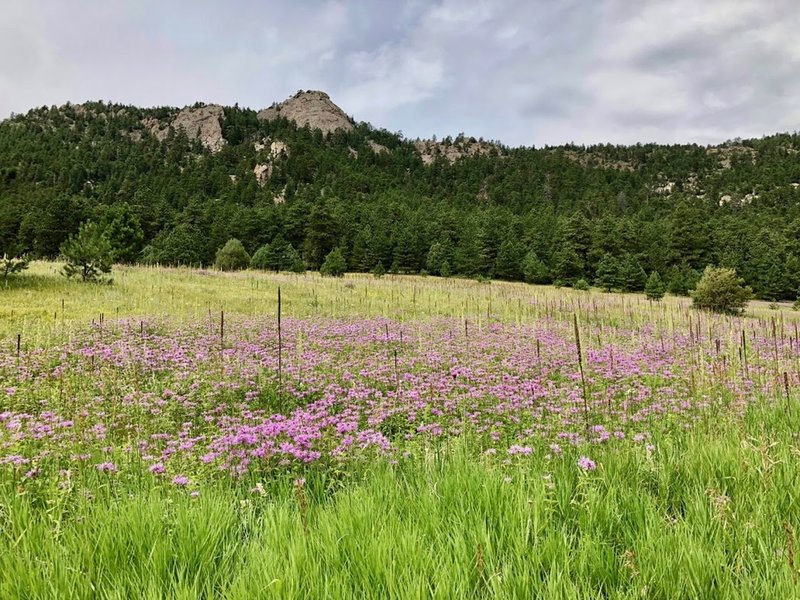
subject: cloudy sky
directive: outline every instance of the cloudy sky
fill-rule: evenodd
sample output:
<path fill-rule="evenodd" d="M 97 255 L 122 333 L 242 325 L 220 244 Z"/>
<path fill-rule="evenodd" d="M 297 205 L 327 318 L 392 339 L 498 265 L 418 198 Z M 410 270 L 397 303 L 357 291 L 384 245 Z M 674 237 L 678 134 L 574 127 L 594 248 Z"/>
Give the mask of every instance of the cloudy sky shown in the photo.
<path fill-rule="evenodd" d="M 144 106 L 189 104 L 202 101 L 262 108 L 301 89 L 323 89 L 351 116 L 412 138 L 464 133 L 517 145 L 576 143 L 695 142 L 706 143 L 800 129 L 800 5 L 797 0 L 325 0 L 0 0 L 0 118 L 37 106 L 101 99 Z"/>

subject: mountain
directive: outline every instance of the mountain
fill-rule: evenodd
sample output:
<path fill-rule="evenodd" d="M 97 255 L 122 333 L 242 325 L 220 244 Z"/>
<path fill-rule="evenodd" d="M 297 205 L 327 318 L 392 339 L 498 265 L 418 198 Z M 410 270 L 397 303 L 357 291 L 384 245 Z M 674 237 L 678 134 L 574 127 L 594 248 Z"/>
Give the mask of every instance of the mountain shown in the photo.
<path fill-rule="evenodd" d="M 800 281 L 800 135 L 787 133 L 711 146 L 647 144 L 510 148 L 499 142 L 467 137 L 415 140 L 352 119 L 322 91 L 303 91 L 261 110 L 198 103 L 187 108 L 145 108 L 99 102 L 39 108 L 0 122 L 0 253 L 56 257 L 60 244 L 86 220 L 101 222 L 116 248 L 118 260 L 207 265 L 228 238 L 238 237 L 250 253 L 268 244 L 276 257 L 291 248 L 315 269 L 332 249 L 342 247 L 350 270 L 386 270 L 486 276 L 570 285 L 580 279 L 595 280 L 601 261 L 605 279 L 610 265 L 619 270 L 616 288 L 640 288 L 640 273 L 660 272 L 675 293 L 685 293 L 707 263 L 734 266 L 762 298 L 795 298 Z"/>

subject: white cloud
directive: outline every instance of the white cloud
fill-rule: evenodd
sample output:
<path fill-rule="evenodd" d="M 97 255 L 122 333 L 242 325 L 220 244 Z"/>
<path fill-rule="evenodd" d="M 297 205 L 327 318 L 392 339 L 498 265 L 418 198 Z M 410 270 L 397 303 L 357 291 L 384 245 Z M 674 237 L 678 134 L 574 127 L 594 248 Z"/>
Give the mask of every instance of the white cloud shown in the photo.
<path fill-rule="evenodd" d="M 795 0 L 646 0 L 636 3 L 625 0 L 534 0 L 344 1 L 236 0 L 225 5 L 210 1 L 109 0 L 102 4 L 89 0 L 30 0 L 25 3 L 1 0 L 5 23 L 0 26 L 0 116 L 40 105 L 101 98 L 144 105 L 184 105 L 199 100 L 263 107 L 300 89 L 324 88 L 347 113 L 391 130 L 402 130 L 410 137 L 467 133 L 518 145 L 577 142 L 715 141 L 799 128 L 800 45 L 796 40 L 800 19 Z"/>

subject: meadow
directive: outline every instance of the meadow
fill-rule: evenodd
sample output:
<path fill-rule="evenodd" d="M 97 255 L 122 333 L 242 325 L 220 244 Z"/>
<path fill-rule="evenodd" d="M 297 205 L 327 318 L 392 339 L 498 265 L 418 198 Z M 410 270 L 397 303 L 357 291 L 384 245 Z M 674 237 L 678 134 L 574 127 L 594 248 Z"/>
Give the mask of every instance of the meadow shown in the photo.
<path fill-rule="evenodd" d="M 800 525 L 800 406 L 800 341 L 797 312 L 754 302 L 741 318 L 694 311 L 681 297 L 650 304 L 644 297 L 504 283 L 406 276 L 325 278 L 303 275 L 116 267 L 113 286 L 66 282 L 54 263 L 34 263 L 30 271 L 0 290 L 0 598 L 799 598 L 797 536 Z"/>

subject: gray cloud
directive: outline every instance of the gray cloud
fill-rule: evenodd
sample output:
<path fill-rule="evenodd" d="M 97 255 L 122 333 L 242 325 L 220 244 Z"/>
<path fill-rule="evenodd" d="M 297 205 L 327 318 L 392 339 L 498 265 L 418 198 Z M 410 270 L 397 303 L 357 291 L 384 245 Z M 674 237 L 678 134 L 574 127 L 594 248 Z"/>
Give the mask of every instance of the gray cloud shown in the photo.
<path fill-rule="evenodd" d="M 0 0 L 0 117 L 36 106 L 99 99 L 142 105 L 187 105 L 199 100 L 262 108 L 300 89 L 324 88 L 349 115 L 412 137 L 445 136 L 463 132 L 516 145 L 607 142 L 714 142 L 800 128 L 800 42 L 795 41 L 800 19 L 795 0 L 641 0 L 559 0 L 443 0 L 287 1 L 234 0 L 225 4 L 206 0 L 159 2 L 155 0 L 27 0 Z"/>

